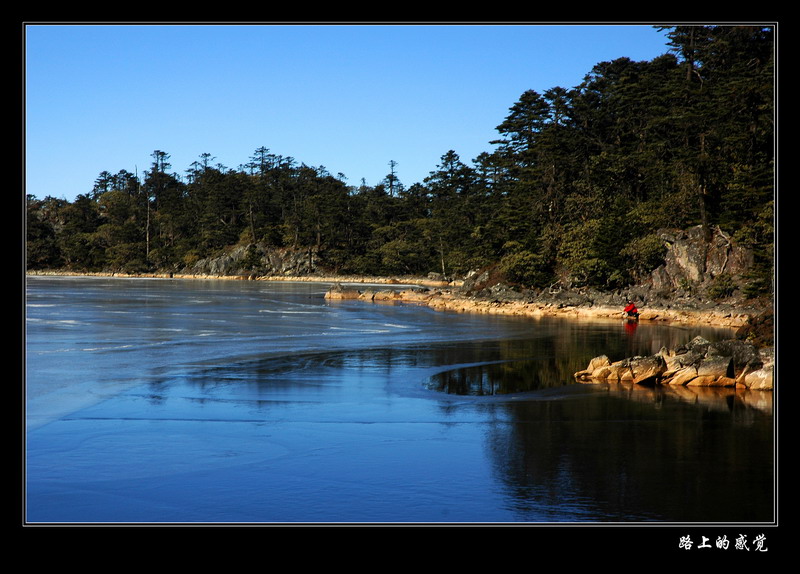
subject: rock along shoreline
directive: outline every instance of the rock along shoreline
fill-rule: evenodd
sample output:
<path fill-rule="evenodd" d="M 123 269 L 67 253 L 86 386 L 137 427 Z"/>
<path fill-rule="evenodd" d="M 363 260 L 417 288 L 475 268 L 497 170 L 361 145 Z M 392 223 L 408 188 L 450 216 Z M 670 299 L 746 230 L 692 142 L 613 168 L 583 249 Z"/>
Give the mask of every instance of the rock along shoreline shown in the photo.
<path fill-rule="evenodd" d="M 774 350 L 770 347 L 760 349 L 746 341 L 731 339 L 712 343 L 700 337 L 695 337 L 692 341 L 675 349 L 662 348 L 655 356 L 633 357 L 611 363 L 607 356 L 600 356 L 592 359 L 586 369 L 575 373 L 576 381 L 584 383 L 625 382 L 642 385 L 669 385 L 673 387 L 717 387 L 767 391 L 774 390 Z"/>
<path fill-rule="evenodd" d="M 557 301 L 550 302 L 537 300 L 511 299 L 465 295 L 453 289 L 432 288 L 420 289 L 359 289 L 347 280 L 336 280 L 333 287 L 324 296 L 331 300 L 359 299 L 363 301 L 415 303 L 443 311 L 537 317 L 560 317 L 578 319 L 594 319 L 621 320 L 621 307 L 589 304 L 570 304 Z M 753 316 L 753 312 L 737 312 L 729 308 L 700 310 L 686 309 L 647 308 L 640 311 L 640 322 L 653 322 L 699 324 L 737 329 L 748 324 Z"/>

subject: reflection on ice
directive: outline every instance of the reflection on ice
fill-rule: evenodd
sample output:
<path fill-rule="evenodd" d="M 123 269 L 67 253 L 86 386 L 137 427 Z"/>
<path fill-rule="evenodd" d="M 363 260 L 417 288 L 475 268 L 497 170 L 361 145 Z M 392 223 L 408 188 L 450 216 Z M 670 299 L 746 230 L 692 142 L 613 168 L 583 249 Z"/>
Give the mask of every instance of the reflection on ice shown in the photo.
<path fill-rule="evenodd" d="M 641 325 L 631 334 L 618 324 L 446 314 L 414 306 L 380 306 L 357 302 L 326 305 L 321 286 L 240 282 L 69 280 L 31 280 L 28 293 L 26 502 L 29 521 L 264 522 L 398 522 L 735 521 L 770 518 L 770 412 L 747 395 L 725 396 L 716 390 L 643 388 L 576 384 L 572 375 L 600 353 L 620 358 L 676 346 L 698 334 L 714 339 L 715 331 Z M 72 328 L 59 327 L 50 321 L 76 321 Z"/>

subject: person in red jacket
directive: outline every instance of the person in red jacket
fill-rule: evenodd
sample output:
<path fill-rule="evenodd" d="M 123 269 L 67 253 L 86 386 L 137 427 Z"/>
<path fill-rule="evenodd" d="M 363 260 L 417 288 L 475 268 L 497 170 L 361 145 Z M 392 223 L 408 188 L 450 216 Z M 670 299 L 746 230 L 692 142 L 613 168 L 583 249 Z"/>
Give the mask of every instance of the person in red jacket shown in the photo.
<path fill-rule="evenodd" d="M 633 318 L 638 318 L 639 312 L 633 301 L 628 301 L 628 305 L 624 308 L 623 315 L 624 317 Z"/>

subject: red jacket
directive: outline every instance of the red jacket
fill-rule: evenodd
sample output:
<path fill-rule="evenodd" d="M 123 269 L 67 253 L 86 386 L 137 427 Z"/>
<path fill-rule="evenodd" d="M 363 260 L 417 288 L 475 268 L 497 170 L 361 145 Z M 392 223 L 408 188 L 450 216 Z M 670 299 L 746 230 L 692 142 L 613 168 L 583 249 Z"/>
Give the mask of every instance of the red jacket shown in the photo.
<path fill-rule="evenodd" d="M 629 313 L 637 313 L 638 311 L 636 307 L 632 302 L 625 307 L 624 312 Z"/>

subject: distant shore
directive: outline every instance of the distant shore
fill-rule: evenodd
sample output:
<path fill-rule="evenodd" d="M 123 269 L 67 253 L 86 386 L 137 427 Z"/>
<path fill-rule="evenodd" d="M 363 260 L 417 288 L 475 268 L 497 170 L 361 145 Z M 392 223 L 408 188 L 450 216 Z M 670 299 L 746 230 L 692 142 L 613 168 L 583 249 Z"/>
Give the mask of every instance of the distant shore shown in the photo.
<path fill-rule="evenodd" d="M 28 276 L 54 276 L 187 279 L 200 280 L 240 280 L 329 283 L 342 286 L 339 290 L 349 295 L 336 295 L 333 291 L 328 294 L 328 299 L 360 299 L 378 303 L 405 302 L 425 305 L 437 310 L 445 311 L 534 317 L 559 317 L 576 319 L 621 320 L 621 309 L 613 306 L 588 304 L 576 305 L 553 302 L 470 296 L 459 292 L 459 284 L 419 277 L 333 276 L 320 275 L 310 276 L 220 276 L 159 273 L 137 274 L 124 274 L 107 272 L 83 273 L 64 271 L 29 271 Z M 737 329 L 747 324 L 758 310 L 722 305 L 712 308 L 694 309 L 671 305 L 658 307 L 650 306 L 639 309 L 641 323 L 653 322 L 717 326 Z M 368 287 L 373 285 L 387 287 L 381 290 Z"/>
<path fill-rule="evenodd" d="M 245 280 L 297 282 L 348 283 L 416 285 L 441 287 L 453 284 L 443 281 L 436 281 L 421 277 L 390 277 L 368 276 L 317 275 L 309 276 L 258 276 L 236 275 L 218 275 L 167 273 L 141 273 L 133 274 L 110 272 L 78 272 L 55 270 L 28 270 L 25 275 L 32 276 L 59 276 L 92 277 L 141 278 L 164 278 L 210 280 Z"/>

